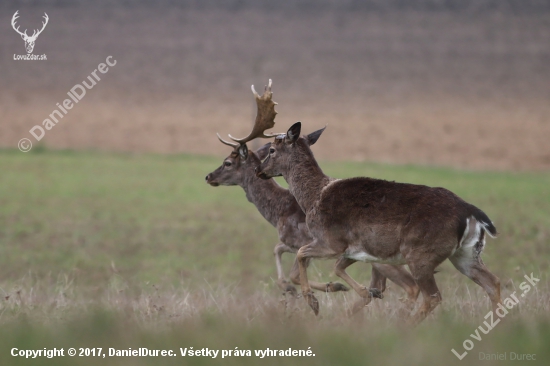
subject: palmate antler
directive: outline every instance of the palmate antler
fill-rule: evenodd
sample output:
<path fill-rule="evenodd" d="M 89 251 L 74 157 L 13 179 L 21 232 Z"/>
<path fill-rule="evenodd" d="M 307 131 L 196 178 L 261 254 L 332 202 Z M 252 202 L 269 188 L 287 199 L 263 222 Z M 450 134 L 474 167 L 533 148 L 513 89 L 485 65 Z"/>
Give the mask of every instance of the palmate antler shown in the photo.
<path fill-rule="evenodd" d="M 260 96 L 256 91 L 252 84 L 251 89 L 255 97 L 257 106 L 257 113 L 254 126 L 250 134 L 246 137 L 238 139 L 229 135 L 230 139 L 236 142 L 229 142 L 224 140 L 218 135 L 219 140 L 226 145 L 236 148 L 256 138 L 268 138 L 276 136 L 278 134 L 270 134 L 266 135 L 265 131 L 274 127 L 275 123 L 274 119 L 277 113 L 274 106 L 278 104 L 272 100 L 272 93 L 271 89 L 272 81 L 270 78 L 269 82 L 265 89 L 263 95 Z"/>

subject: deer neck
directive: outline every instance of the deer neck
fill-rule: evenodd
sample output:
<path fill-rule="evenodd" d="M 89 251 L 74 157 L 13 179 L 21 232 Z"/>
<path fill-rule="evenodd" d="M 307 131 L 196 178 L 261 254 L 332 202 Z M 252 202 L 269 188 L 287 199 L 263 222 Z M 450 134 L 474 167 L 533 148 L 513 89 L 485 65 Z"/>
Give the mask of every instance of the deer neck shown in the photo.
<path fill-rule="evenodd" d="M 288 183 L 290 192 L 295 198 L 305 214 L 317 204 L 323 188 L 329 184 L 332 179 L 324 174 L 322 170 L 316 161 L 311 150 L 309 148 L 301 150 L 291 164 L 287 172 L 283 172 L 283 176 Z"/>
<path fill-rule="evenodd" d="M 276 227 L 280 217 L 284 215 L 291 203 L 294 199 L 288 190 L 283 188 L 273 179 L 264 180 L 257 177 L 253 169 L 247 169 L 242 186 L 245 192 L 248 201 L 254 204 L 258 210 L 266 220 Z"/>

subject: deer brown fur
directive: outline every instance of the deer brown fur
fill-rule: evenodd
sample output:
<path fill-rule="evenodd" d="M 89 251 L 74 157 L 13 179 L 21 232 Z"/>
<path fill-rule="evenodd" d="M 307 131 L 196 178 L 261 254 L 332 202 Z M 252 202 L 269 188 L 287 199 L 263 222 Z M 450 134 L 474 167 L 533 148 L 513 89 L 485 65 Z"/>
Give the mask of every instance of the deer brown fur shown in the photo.
<path fill-rule="evenodd" d="M 265 179 L 282 175 L 288 183 L 290 191 L 306 215 L 306 222 L 314 241 L 300 248 L 297 255 L 299 265 L 302 293 L 316 314 L 319 310 L 318 303 L 307 282 L 307 261 L 313 258 L 336 258 L 335 273 L 345 281 L 366 301 L 370 296 L 367 288 L 360 285 L 347 274 L 345 269 L 358 260 L 379 263 L 407 264 L 423 296 L 423 303 L 412 319 L 413 324 L 420 322 L 441 302 L 442 298 L 434 278 L 434 271 L 445 259 L 449 259 L 458 270 L 470 278 L 487 292 L 495 309 L 500 300 L 500 281 L 485 266 L 480 257 L 485 244 L 485 233 L 495 237 L 496 229 L 485 213 L 444 188 L 434 188 L 421 185 L 398 183 L 364 177 L 338 180 L 326 176 L 317 163 L 310 148 L 324 130 L 317 131 L 307 136 L 300 137 L 301 125 L 299 121 L 291 127 L 286 134 L 281 134 L 271 143 L 268 156 L 256 169 L 257 175 Z"/>
<path fill-rule="evenodd" d="M 279 240 L 274 249 L 279 287 L 286 293 L 296 294 L 295 288 L 286 281 L 281 264 L 281 254 L 286 253 L 297 253 L 300 248 L 313 241 L 306 224 L 306 216 L 291 193 L 272 179 L 263 180 L 257 177 L 254 170 L 268 154 L 269 143 L 255 153 L 247 150 L 247 146 L 243 144 L 234 148 L 233 152 L 224 161 L 220 167 L 206 176 L 206 182 L 212 186 L 225 185 L 237 185 L 243 188 L 249 201 L 254 204 L 263 217 L 278 230 Z M 370 292 L 377 297 L 381 296 L 378 291 L 383 292 L 386 287 L 386 277 L 402 287 L 407 293 L 407 305 L 412 306 L 419 294 L 419 290 L 414 280 L 407 270 L 401 266 L 395 266 L 383 264 L 373 264 Z M 330 292 L 348 290 L 345 286 L 339 283 L 321 283 L 309 281 L 309 286 L 314 289 Z M 300 274 L 297 260 L 295 261 L 290 274 L 290 280 L 295 284 L 300 284 Z M 361 308 L 365 303 L 355 305 Z M 305 260 L 306 267 L 310 260 Z"/>

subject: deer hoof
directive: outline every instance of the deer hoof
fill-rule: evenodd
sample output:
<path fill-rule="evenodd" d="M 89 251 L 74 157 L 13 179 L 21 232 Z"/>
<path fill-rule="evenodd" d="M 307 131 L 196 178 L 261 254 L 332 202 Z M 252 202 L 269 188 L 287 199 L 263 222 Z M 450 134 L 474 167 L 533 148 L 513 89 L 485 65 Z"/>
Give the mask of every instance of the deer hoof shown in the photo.
<path fill-rule="evenodd" d="M 283 295 L 285 295 L 288 293 L 292 296 L 297 297 L 298 295 L 295 287 L 287 281 L 283 279 L 279 279 L 277 282 L 278 285 L 281 290 L 283 290 Z"/>
<path fill-rule="evenodd" d="M 371 288 L 367 291 L 369 291 L 369 295 L 372 299 L 373 298 L 383 299 L 383 295 L 381 291 L 375 288 Z"/>
<path fill-rule="evenodd" d="M 297 291 L 295 287 L 291 285 L 287 285 L 285 289 L 285 293 L 289 293 L 292 297 L 297 297 L 298 295 Z"/>
<path fill-rule="evenodd" d="M 327 292 L 334 292 L 345 291 L 349 291 L 349 288 L 342 284 L 337 282 L 338 283 L 333 283 L 331 282 L 327 284 Z"/>
<path fill-rule="evenodd" d="M 317 316 L 319 312 L 319 303 L 318 301 L 312 292 L 308 292 L 310 293 L 305 293 L 304 296 L 305 297 L 307 301 L 309 306 L 311 307 L 315 314 Z"/>

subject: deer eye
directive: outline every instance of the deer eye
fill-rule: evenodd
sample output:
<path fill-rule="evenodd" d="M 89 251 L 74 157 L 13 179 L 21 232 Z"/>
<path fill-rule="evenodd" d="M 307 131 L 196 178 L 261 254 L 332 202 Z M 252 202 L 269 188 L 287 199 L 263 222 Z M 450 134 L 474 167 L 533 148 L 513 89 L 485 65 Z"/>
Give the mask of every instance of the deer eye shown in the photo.
<path fill-rule="evenodd" d="M 270 155 L 271 154 L 275 153 L 275 149 L 274 148 L 270 148 L 269 151 Z"/>
<path fill-rule="evenodd" d="M 232 165 L 232 163 L 228 161 L 226 161 L 225 163 L 224 161 L 224 166 L 228 167 Z"/>

